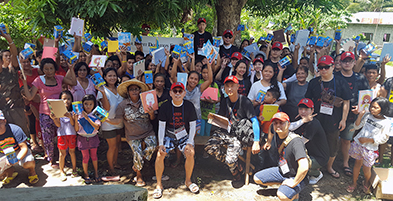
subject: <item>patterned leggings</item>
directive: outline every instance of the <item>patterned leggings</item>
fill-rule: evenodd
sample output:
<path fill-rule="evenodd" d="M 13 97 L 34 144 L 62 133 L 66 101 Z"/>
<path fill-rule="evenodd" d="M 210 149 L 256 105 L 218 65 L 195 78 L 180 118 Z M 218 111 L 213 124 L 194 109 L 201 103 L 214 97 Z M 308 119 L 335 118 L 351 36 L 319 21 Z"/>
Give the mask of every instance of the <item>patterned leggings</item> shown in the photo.
<path fill-rule="evenodd" d="M 47 160 L 50 161 L 52 160 L 54 154 L 55 140 L 55 139 L 57 136 L 56 131 L 57 133 L 57 128 L 53 121 L 50 117 L 49 115 L 43 114 L 40 113 L 39 115 L 41 131 L 42 133 L 43 142 L 45 149 L 47 157 L 48 156 Z"/>
<path fill-rule="evenodd" d="M 155 136 L 148 136 L 148 137 L 141 139 L 128 141 L 129 144 L 133 152 L 134 158 L 133 157 L 134 166 L 138 171 L 142 170 L 144 161 L 143 162 L 143 158 L 147 159 L 149 162 L 154 152 L 157 145 L 157 141 Z M 145 142 L 146 146 L 144 150 L 142 150 L 142 142 Z"/>
<path fill-rule="evenodd" d="M 227 135 L 220 132 L 215 132 L 212 137 L 213 138 L 210 138 L 205 146 L 205 151 L 209 154 L 213 156 L 215 156 L 218 161 L 225 162 L 228 166 L 231 173 L 235 173 L 236 171 L 238 157 L 241 151 L 241 142 L 235 137 L 231 137 Z"/>

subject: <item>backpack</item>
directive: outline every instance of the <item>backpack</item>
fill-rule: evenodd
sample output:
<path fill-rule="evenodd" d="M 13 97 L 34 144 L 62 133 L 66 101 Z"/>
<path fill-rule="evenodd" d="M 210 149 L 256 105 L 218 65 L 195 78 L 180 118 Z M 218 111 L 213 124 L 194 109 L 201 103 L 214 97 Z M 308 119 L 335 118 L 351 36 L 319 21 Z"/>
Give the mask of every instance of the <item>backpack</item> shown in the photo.
<path fill-rule="evenodd" d="M 294 139 L 298 137 L 300 138 L 301 137 L 297 134 L 290 132 L 284 141 L 281 145 L 278 150 L 278 153 L 281 154 L 284 148 L 290 143 L 292 139 Z M 312 164 L 312 162 L 308 154 L 308 152 L 306 148 L 305 149 L 307 158 L 309 166 L 309 170 L 311 168 Z"/>

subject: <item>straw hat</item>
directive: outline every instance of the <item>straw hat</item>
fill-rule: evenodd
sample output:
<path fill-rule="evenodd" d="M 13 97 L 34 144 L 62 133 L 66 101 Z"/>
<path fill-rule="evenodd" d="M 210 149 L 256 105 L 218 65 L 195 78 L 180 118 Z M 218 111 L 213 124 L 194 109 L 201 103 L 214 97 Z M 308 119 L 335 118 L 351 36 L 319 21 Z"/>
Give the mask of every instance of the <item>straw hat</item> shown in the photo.
<path fill-rule="evenodd" d="M 149 87 L 144 83 L 136 79 L 131 79 L 133 80 L 129 80 L 122 83 L 118 86 L 117 91 L 123 98 L 128 98 L 128 87 L 131 85 L 136 85 L 140 87 L 141 88 L 141 92 L 144 92 L 149 90 Z"/>

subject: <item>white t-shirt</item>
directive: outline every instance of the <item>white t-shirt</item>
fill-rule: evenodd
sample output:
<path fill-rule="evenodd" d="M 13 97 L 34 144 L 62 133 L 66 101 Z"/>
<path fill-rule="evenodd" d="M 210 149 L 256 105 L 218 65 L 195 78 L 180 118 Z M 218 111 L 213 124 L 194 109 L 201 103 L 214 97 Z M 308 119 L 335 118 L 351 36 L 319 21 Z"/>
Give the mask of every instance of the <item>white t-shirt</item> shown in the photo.
<path fill-rule="evenodd" d="M 110 119 L 114 119 L 116 115 L 115 111 L 116 111 L 117 106 L 123 99 L 123 97 L 118 94 L 114 94 L 111 90 L 107 89 L 104 85 L 104 89 L 107 97 L 110 104 L 110 110 L 108 111 L 109 115 L 108 118 Z M 101 127 L 103 131 L 110 131 L 123 128 L 123 122 L 117 125 L 113 125 L 106 122 L 103 122 Z M 104 97 L 103 96 L 101 92 L 98 92 L 97 96 L 97 100 L 101 101 L 100 100 Z"/>
<path fill-rule="evenodd" d="M 266 87 L 262 85 L 261 81 L 259 81 L 252 84 L 252 85 L 248 95 L 248 98 L 251 100 L 256 100 L 258 93 L 261 89 L 264 93 L 266 93 L 268 89 L 272 88 L 272 85 Z M 280 90 L 280 96 L 278 100 L 283 100 L 281 99 L 287 100 L 283 86 L 280 82 L 278 82 L 278 86 Z"/>

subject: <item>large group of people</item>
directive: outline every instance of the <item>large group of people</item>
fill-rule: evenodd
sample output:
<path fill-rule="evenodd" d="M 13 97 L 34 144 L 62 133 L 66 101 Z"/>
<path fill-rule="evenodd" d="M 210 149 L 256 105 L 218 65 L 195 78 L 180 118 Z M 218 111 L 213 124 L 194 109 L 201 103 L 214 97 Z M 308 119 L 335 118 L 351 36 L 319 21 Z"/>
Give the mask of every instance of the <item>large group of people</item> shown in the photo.
<path fill-rule="evenodd" d="M 156 187 L 153 198 L 161 198 L 164 190 L 163 182 L 169 178 L 164 172 L 164 162 L 169 154 L 175 154 L 176 160 L 175 166 L 185 157 L 185 184 L 192 193 L 197 193 L 200 188 L 192 180 L 195 152 L 194 140 L 196 136 L 211 136 L 204 147 L 204 157 L 212 156 L 227 165 L 235 183 L 241 181 L 244 170 L 242 162 L 238 160 L 243 147 L 250 147 L 261 168 L 254 175 L 254 182 L 261 185 L 281 184 L 276 195 L 282 200 L 297 200 L 299 193 L 307 184 L 315 184 L 323 177 L 322 168 L 332 177 L 340 178 L 339 172 L 332 167 L 340 147 L 343 158 L 342 168 L 345 175 L 353 177 L 353 183 L 346 188 L 349 193 L 356 189 L 359 173 L 362 165 L 365 179 L 362 187 L 365 192 L 369 192 L 372 165 L 382 161 L 387 142 L 393 143 L 390 135 L 392 92 L 393 78 L 385 79 L 385 65 L 390 59 L 387 55 L 377 63 L 369 62 L 367 52 L 357 49 L 358 43 L 348 51 L 342 51 L 339 39 L 326 48 L 312 45 L 302 46 L 290 42 L 287 36 L 286 48 L 280 41 L 256 41 L 260 51 L 245 57 L 243 49 L 255 41 L 244 39 L 239 48 L 234 45 L 234 39 L 241 31 L 226 30 L 222 35 L 223 43 L 219 48 L 218 58 L 210 61 L 201 53 L 204 43 L 213 41 L 212 35 L 206 31 L 206 19 L 201 18 L 197 20 L 198 30 L 193 33 L 194 54 L 187 54 L 186 62 L 172 55 L 173 47 L 165 50 L 166 58 L 165 64 L 155 64 L 151 54 L 144 54 L 141 44 L 135 43 L 137 51 L 129 53 L 124 46 L 111 53 L 95 44 L 90 52 L 85 52 L 82 48 L 80 36 L 74 36 L 73 51 L 79 53 L 77 62 L 71 63 L 63 54 L 56 53 L 53 58 L 43 58 L 42 50 L 36 50 L 31 57 L 24 58 L 18 51 L 9 33 L 0 32 L 9 44 L 9 49 L 2 50 L 0 56 L 0 160 L 5 154 L 5 149 L 13 147 L 19 165 L 29 170 L 29 183 L 34 184 L 40 181 L 35 171 L 33 152 L 45 152 L 45 158 L 54 169 L 60 169 L 62 181 L 68 180 L 64 169 L 67 152 L 71 157 L 73 177 L 78 176 L 75 152 L 79 150 L 82 154 L 83 177 L 86 184 L 102 181 L 98 170 L 97 151 L 101 139 L 105 139 L 108 145 L 107 155 L 108 173 L 113 176 L 117 175 L 118 159 L 122 135 L 126 139 L 133 153 L 132 169 L 136 174 L 134 181 L 136 186 L 145 186 L 143 171 L 145 160 L 155 160 Z M 144 107 L 140 94 L 150 90 L 155 90 L 159 110 Z M 68 111 L 60 118 L 54 114 L 48 104 L 47 99 L 62 99 Z M 375 98 L 369 102 L 370 109 L 358 109 L 359 90 L 372 90 Z M 144 72 L 133 73 L 134 63 L 145 59 L 145 69 L 153 72 L 153 83 L 146 84 Z M 8 160 L 6 168 L 0 172 L 3 183 L 8 185 L 18 174 Z M 93 55 L 108 55 L 104 67 L 92 68 L 88 65 Z M 210 119 L 214 119 L 216 114 L 228 120 L 228 128 L 212 126 Z M 273 104 L 278 105 L 278 110 L 271 119 L 265 119 L 264 110 Z M 108 113 L 108 119 L 101 121 L 93 112 L 99 106 Z M 106 82 L 103 86 L 93 84 L 91 76 L 98 72 Z M 216 88 L 217 98 L 201 96 L 209 88 Z M 185 85 L 177 79 L 178 72 L 187 73 L 188 77 Z M 82 112 L 75 112 L 72 104 L 77 101 L 81 102 Z M 289 65 L 281 66 L 279 61 L 287 56 L 292 59 Z M 88 167 L 90 158 L 94 168 L 94 178 L 90 178 Z M 143 35 L 149 34 L 150 26 L 143 24 Z M 356 160 L 353 170 L 348 164 L 350 156 Z M 60 38 L 56 38 L 54 46 L 59 47 Z M 54 154 L 55 149 L 60 151 L 57 159 Z"/>

